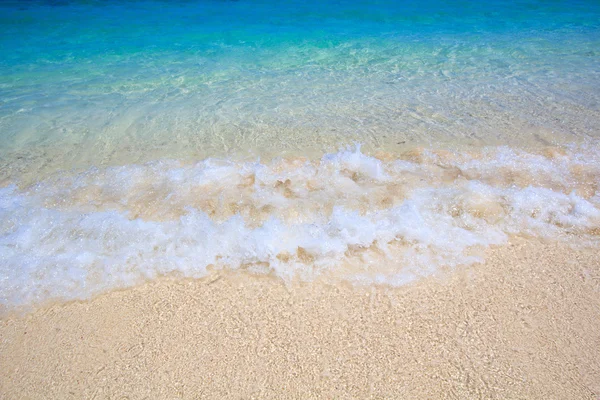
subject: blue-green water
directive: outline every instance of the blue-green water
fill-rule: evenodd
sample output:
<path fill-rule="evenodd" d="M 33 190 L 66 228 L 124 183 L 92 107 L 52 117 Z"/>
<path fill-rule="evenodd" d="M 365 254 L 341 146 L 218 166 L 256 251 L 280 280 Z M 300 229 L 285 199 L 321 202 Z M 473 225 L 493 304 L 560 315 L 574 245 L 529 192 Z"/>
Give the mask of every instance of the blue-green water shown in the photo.
<path fill-rule="evenodd" d="M 50 163 L 56 168 L 145 161 L 160 158 L 197 158 L 256 150 L 253 154 L 317 153 L 356 141 L 373 148 L 387 148 L 399 142 L 430 145 L 454 143 L 524 145 L 536 140 L 561 141 L 597 135 L 600 109 L 600 3 L 593 1 L 502 1 L 427 1 L 348 1 L 326 2 L 300 1 L 127 1 L 3 2 L 0 6 L 0 135 L 3 157 L 19 153 L 21 157 L 67 159 Z"/>
<path fill-rule="evenodd" d="M 473 246 L 500 243 L 511 233 L 559 237 L 566 231 L 588 232 L 598 225 L 598 143 L 600 120 L 600 3 L 596 1 L 290 1 L 5 1 L 0 3 L 0 218 L 0 275 L 4 302 L 20 304 L 56 297 L 83 297 L 108 288 L 131 285 L 142 278 L 177 271 L 187 276 L 203 276 L 208 266 L 221 262 L 226 268 L 257 264 L 282 276 L 312 276 L 353 260 L 348 251 L 402 240 L 408 244 L 398 265 L 418 267 L 474 261 L 464 253 Z M 354 265 L 350 279 L 401 282 L 402 268 L 376 272 Z M 378 160 L 358 152 L 334 152 L 352 143 L 362 143 L 367 154 L 387 153 Z M 440 149 L 461 149 L 461 155 L 432 156 Z M 210 242 L 229 243 L 234 239 L 246 245 L 212 248 Z M 298 156 L 320 161 L 299 165 Z M 245 164 L 239 160 L 259 158 L 266 162 Z M 527 208 L 523 204 L 539 204 L 540 210 Z M 267 161 L 281 156 L 283 165 Z M 228 159 L 215 164 L 209 157 Z"/>

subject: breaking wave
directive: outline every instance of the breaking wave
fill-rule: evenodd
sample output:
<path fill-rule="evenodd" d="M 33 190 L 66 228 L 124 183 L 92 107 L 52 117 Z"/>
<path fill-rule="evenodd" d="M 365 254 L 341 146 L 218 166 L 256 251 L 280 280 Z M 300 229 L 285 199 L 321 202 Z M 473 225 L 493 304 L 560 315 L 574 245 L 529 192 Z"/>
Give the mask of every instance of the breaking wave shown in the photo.
<path fill-rule="evenodd" d="M 594 244 L 600 231 L 600 154 L 593 146 L 572 148 L 553 148 L 535 154 L 504 147 L 465 152 L 415 150 L 397 157 L 389 154 L 365 155 L 358 148 L 325 155 L 319 160 L 281 159 L 266 163 L 208 159 L 194 164 L 165 161 L 61 174 L 26 188 L 11 186 L 0 189 L 0 303 L 9 306 L 37 304 L 50 299 L 82 299 L 112 289 L 130 286 L 161 275 L 203 277 L 212 269 L 247 269 L 257 273 L 272 273 L 286 280 L 297 279 L 309 280 L 322 275 L 362 284 L 379 283 L 399 286 L 417 277 L 434 272 L 438 267 L 480 262 L 487 246 L 505 243 L 511 234 Z"/>

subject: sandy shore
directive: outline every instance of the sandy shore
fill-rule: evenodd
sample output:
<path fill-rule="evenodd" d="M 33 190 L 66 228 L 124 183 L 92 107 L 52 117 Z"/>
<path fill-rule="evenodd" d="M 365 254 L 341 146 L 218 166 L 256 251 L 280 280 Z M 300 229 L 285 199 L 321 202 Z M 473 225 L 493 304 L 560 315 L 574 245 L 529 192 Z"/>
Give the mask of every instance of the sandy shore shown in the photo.
<path fill-rule="evenodd" d="M 513 239 L 511 245 L 491 251 L 486 264 L 461 268 L 443 276 L 432 277 L 401 288 L 377 287 L 359 288 L 321 283 L 303 284 L 287 287 L 279 280 L 242 274 L 223 274 L 196 281 L 161 280 L 131 289 L 106 294 L 89 301 L 50 306 L 23 316 L 5 316 L 0 325 L 0 397 L 8 399 L 48 398 L 99 399 L 251 398 L 406 398 L 597 399 L 600 394 L 600 257 L 593 250 L 573 250 L 565 246 Z"/>

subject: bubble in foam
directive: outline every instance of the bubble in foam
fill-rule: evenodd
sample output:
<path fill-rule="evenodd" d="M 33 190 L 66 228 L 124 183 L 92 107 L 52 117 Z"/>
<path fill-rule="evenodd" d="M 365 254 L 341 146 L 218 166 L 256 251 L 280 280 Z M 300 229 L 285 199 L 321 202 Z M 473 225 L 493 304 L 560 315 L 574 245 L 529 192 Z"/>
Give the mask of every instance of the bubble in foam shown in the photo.
<path fill-rule="evenodd" d="M 594 147 L 563 151 L 558 155 L 532 154 L 505 148 L 488 149 L 476 154 L 424 151 L 410 157 L 384 161 L 363 154 L 359 148 L 332 153 L 315 162 L 304 160 L 276 160 L 268 164 L 212 160 L 186 165 L 173 161 L 90 170 L 77 175 L 62 175 L 22 190 L 12 186 L 0 189 L 0 301 L 6 305 L 31 305 L 51 299 L 81 299 L 115 288 L 127 287 L 158 276 L 172 273 L 187 277 L 205 277 L 209 268 L 247 269 L 274 274 L 286 280 L 297 278 L 309 280 L 321 275 L 360 283 L 403 284 L 445 265 L 467 264 L 483 260 L 475 250 L 505 242 L 511 233 L 567 240 L 572 235 L 594 242 L 600 227 L 600 203 L 597 188 L 600 172 Z"/>

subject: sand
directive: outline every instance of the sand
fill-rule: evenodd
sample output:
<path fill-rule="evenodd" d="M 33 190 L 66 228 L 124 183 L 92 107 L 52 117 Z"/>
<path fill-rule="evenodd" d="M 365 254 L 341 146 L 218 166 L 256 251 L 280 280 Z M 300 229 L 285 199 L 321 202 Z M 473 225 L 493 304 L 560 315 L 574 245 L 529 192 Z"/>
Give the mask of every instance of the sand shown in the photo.
<path fill-rule="evenodd" d="M 4 399 L 86 399 L 305 398 L 405 398 L 598 399 L 600 395 L 600 258 L 594 249 L 574 249 L 561 244 L 541 243 L 532 239 L 512 239 L 510 245 L 490 250 L 486 263 L 459 268 L 397 289 L 383 286 L 356 288 L 349 285 L 317 282 L 286 286 L 278 279 L 241 273 L 221 273 L 199 280 L 177 280 L 165 278 L 130 289 L 108 293 L 88 301 L 49 305 L 25 315 L 5 315 L 0 324 L 0 397 Z"/>

